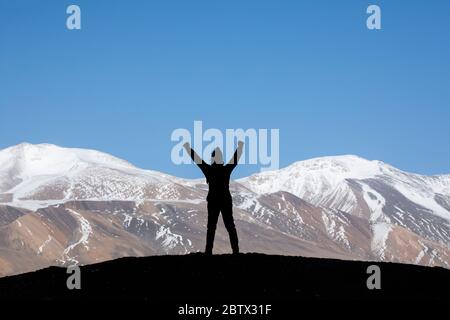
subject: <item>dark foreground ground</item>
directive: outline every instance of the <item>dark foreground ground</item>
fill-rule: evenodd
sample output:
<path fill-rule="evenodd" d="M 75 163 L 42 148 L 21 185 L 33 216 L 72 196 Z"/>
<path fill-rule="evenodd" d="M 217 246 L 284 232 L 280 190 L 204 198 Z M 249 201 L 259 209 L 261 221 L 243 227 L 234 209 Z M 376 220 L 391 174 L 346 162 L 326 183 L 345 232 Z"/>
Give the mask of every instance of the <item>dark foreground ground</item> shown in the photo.
<path fill-rule="evenodd" d="M 0 301 L 9 300 L 140 300 L 155 309 L 164 307 L 167 312 L 174 314 L 180 312 L 180 307 L 201 306 L 211 305 L 223 314 L 224 304 L 238 304 L 272 305 L 270 313 L 277 313 L 277 305 L 282 305 L 285 312 L 299 309 L 303 305 L 324 301 L 349 299 L 368 300 L 377 304 L 379 300 L 430 299 L 450 300 L 450 270 L 389 263 L 374 263 L 253 254 L 205 256 L 201 254 L 192 254 L 183 256 L 160 256 L 140 258 L 127 258 L 81 267 L 81 290 L 68 290 L 66 283 L 69 276 L 63 268 L 53 267 L 35 272 L 0 279 Z M 368 276 L 367 267 L 374 264 L 379 265 L 381 272 L 381 290 L 368 290 L 366 283 Z"/>

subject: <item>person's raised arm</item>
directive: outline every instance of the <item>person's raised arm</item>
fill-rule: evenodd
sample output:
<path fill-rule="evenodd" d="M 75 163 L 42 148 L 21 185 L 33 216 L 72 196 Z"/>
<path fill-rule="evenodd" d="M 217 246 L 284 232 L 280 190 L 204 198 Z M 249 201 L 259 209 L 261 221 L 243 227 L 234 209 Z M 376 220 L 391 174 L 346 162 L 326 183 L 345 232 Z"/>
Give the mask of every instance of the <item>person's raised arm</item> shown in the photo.
<path fill-rule="evenodd" d="M 190 156 L 193 161 L 198 165 L 200 165 L 204 163 L 204 162 L 200 156 L 191 148 L 189 143 L 187 141 L 183 146 L 187 152 Z"/>
<path fill-rule="evenodd" d="M 237 165 L 242 154 L 243 150 L 244 143 L 241 141 L 238 142 L 238 147 L 235 152 L 233 156 L 228 163 L 227 166 L 231 167 L 234 169 Z"/>

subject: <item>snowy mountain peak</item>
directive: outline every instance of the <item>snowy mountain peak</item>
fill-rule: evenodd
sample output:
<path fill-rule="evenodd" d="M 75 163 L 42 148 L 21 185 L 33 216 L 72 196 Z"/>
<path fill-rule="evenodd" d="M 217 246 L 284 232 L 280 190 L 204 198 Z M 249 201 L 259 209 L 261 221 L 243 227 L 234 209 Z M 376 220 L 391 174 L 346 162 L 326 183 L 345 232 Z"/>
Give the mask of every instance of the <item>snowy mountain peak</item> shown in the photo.
<path fill-rule="evenodd" d="M 108 154 L 93 150 L 72 148 L 65 148 L 50 144 L 39 144 L 21 143 L 21 144 L 0 150 L 0 171 L 8 171 L 9 175 L 13 175 L 18 178 L 23 179 L 35 176 L 65 174 L 75 169 L 91 165 L 96 166 L 100 166 L 126 168 L 135 168 L 132 164 Z"/>
<path fill-rule="evenodd" d="M 285 169 L 286 171 L 306 170 L 313 172 L 324 174 L 331 174 L 336 175 L 340 178 L 359 178 L 372 177 L 383 173 L 383 167 L 389 166 L 380 161 L 375 160 L 371 161 L 355 155 L 342 155 L 338 156 L 332 156 L 315 158 L 303 161 L 296 162 Z"/>
<path fill-rule="evenodd" d="M 35 144 L 23 143 L 15 146 L 0 150 L 0 203 L 35 210 L 56 203 L 61 203 L 74 200 L 115 200 L 142 201 L 149 198 L 154 199 L 179 199 L 181 190 L 177 183 L 183 180 L 155 171 L 143 170 L 134 166 L 128 162 L 99 151 L 73 148 L 65 148 L 50 144 Z"/>
<path fill-rule="evenodd" d="M 256 174 L 239 181 L 258 193 L 269 193 L 284 190 L 299 196 L 306 196 L 306 197 L 319 195 L 326 190 L 332 190 L 336 188 L 348 179 L 366 179 L 375 177 L 396 169 L 380 161 L 372 161 L 353 155 L 343 155 L 339 156 L 334 156 L 322 157 L 296 162 L 289 166 L 276 171 L 269 171 Z"/>
<path fill-rule="evenodd" d="M 297 162 L 285 168 L 275 171 L 259 173 L 238 181 L 251 190 L 260 194 L 267 194 L 282 191 L 289 192 L 315 205 L 331 207 L 348 212 L 354 212 L 358 207 L 358 189 L 362 188 L 366 193 L 367 200 L 377 192 L 370 185 L 375 181 L 380 182 L 387 187 L 397 191 L 411 201 L 429 210 L 435 214 L 446 219 L 450 219 L 450 214 L 447 203 L 450 199 L 450 182 L 446 176 L 427 176 L 404 172 L 380 161 L 371 161 L 354 155 L 344 155 L 318 158 Z M 383 199 L 379 197 L 376 201 L 382 203 Z"/>

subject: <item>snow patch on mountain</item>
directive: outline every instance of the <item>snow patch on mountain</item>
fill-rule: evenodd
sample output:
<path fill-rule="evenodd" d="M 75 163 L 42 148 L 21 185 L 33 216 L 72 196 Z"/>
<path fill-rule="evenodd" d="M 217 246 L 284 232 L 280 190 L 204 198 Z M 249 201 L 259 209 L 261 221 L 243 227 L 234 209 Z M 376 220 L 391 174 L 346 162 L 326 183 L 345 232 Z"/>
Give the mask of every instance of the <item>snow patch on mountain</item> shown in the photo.
<path fill-rule="evenodd" d="M 396 182 L 394 186 L 396 190 L 397 190 L 401 193 L 407 198 L 411 201 L 423 207 L 429 209 L 433 213 L 445 219 L 450 220 L 450 212 L 437 203 L 434 197 L 436 195 L 431 188 L 425 188 L 422 186 L 417 186 L 417 185 L 413 188 L 411 188 L 411 184 Z"/>
<path fill-rule="evenodd" d="M 42 244 L 38 249 L 37 253 L 40 254 L 42 254 L 43 250 L 48 243 L 53 239 L 51 236 L 52 235 L 48 235 L 48 237 Z"/>
<path fill-rule="evenodd" d="M 386 202 L 383 196 L 379 193 L 365 184 L 361 184 L 363 191 L 363 195 L 364 199 L 368 206 L 371 212 L 370 220 L 371 222 L 375 222 L 379 220 L 383 217 L 383 208 Z"/>
<path fill-rule="evenodd" d="M 350 250 L 350 244 L 347 238 L 344 226 L 347 222 L 345 221 L 330 210 L 324 210 L 322 213 L 322 220 L 325 226 L 328 236 L 333 240 L 338 242 L 342 242 Z"/>
<path fill-rule="evenodd" d="M 70 209 L 65 209 L 72 214 L 78 219 L 79 223 L 79 230 L 82 236 L 77 241 L 67 247 L 63 252 L 63 262 L 69 261 L 75 264 L 80 263 L 76 259 L 75 260 L 76 256 L 70 256 L 69 253 L 74 250 L 77 246 L 82 245 L 84 246 L 86 250 L 89 250 L 88 241 L 91 234 L 93 233 L 92 228 L 88 220 L 79 213 L 74 210 Z"/>
<path fill-rule="evenodd" d="M 379 222 L 381 223 L 376 223 L 372 225 L 373 235 L 371 246 L 372 252 L 376 254 L 380 259 L 384 260 L 386 259 L 386 255 L 387 241 L 390 233 L 393 227 L 389 224 L 384 222 Z"/>
<path fill-rule="evenodd" d="M 161 225 L 157 231 L 156 233 L 155 240 L 157 240 L 162 239 L 159 241 L 162 241 L 162 246 L 166 249 L 164 250 L 169 250 L 174 248 L 178 245 L 183 245 L 183 238 L 181 235 L 173 233 L 170 229 L 169 227 L 163 226 Z"/>

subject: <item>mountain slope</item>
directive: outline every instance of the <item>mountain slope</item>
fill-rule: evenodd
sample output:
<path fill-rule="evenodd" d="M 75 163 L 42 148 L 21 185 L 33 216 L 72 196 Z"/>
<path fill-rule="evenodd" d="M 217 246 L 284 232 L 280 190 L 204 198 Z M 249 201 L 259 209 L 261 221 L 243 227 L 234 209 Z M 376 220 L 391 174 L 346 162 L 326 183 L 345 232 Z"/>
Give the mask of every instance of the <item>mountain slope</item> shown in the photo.
<path fill-rule="evenodd" d="M 313 159 L 296 163 L 278 171 L 261 173 L 238 181 L 258 194 L 269 194 L 279 191 L 289 192 L 321 208 L 329 208 L 347 213 L 364 219 L 369 223 L 373 234 L 371 238 L 371 251 L 382 260 L 394 261 L 411 260 L 412 256 L 408 254 L 408 249 L 413 248 L 414 254 L 419 252 L 414 262 L 419 263 L 423 259 L 431 265 L 436 258 L 448 268 L 448 247 L 450 243 L 450 212 L 448 204 L 450 197 L 450 176 L 446 175 L 431 177 L 403 172 L 379 161 L 370 161 L 354 156 L 340 156 Z M 408 242 L 412 238 L 416 238 L 412 243 Z"/>
<path fill-rule="evenodd" d="M 88 264 L 128 256 L 171 254 L 182 254 L 203 250 L 207 217 L 205 200 L 208 188 L 203 180 L 186 180 L 154 171 L 140 169 L 121 159 L 93 150 L 63 148 L 46 144 L 40 145 L 21 144 L 0 151 L 0 276 L 30 271 L 51 265 Z M 248 252 L 334 258 L 350 260 L 373 260 L 448 267 L 450 263 L 450 176 L 424 176 L 404 172 L 378 161 L 370 161 L 354 156 L 339 156 L 313 159 L 299 162 L 278 171 L 261 173 L 232 183 L 231 188 L 234 204 L 234 213 L 242 250 Z M 215 252 L 224 253 L 229 251 L 228 237 L 220 220 L 216 238 Z"/>

